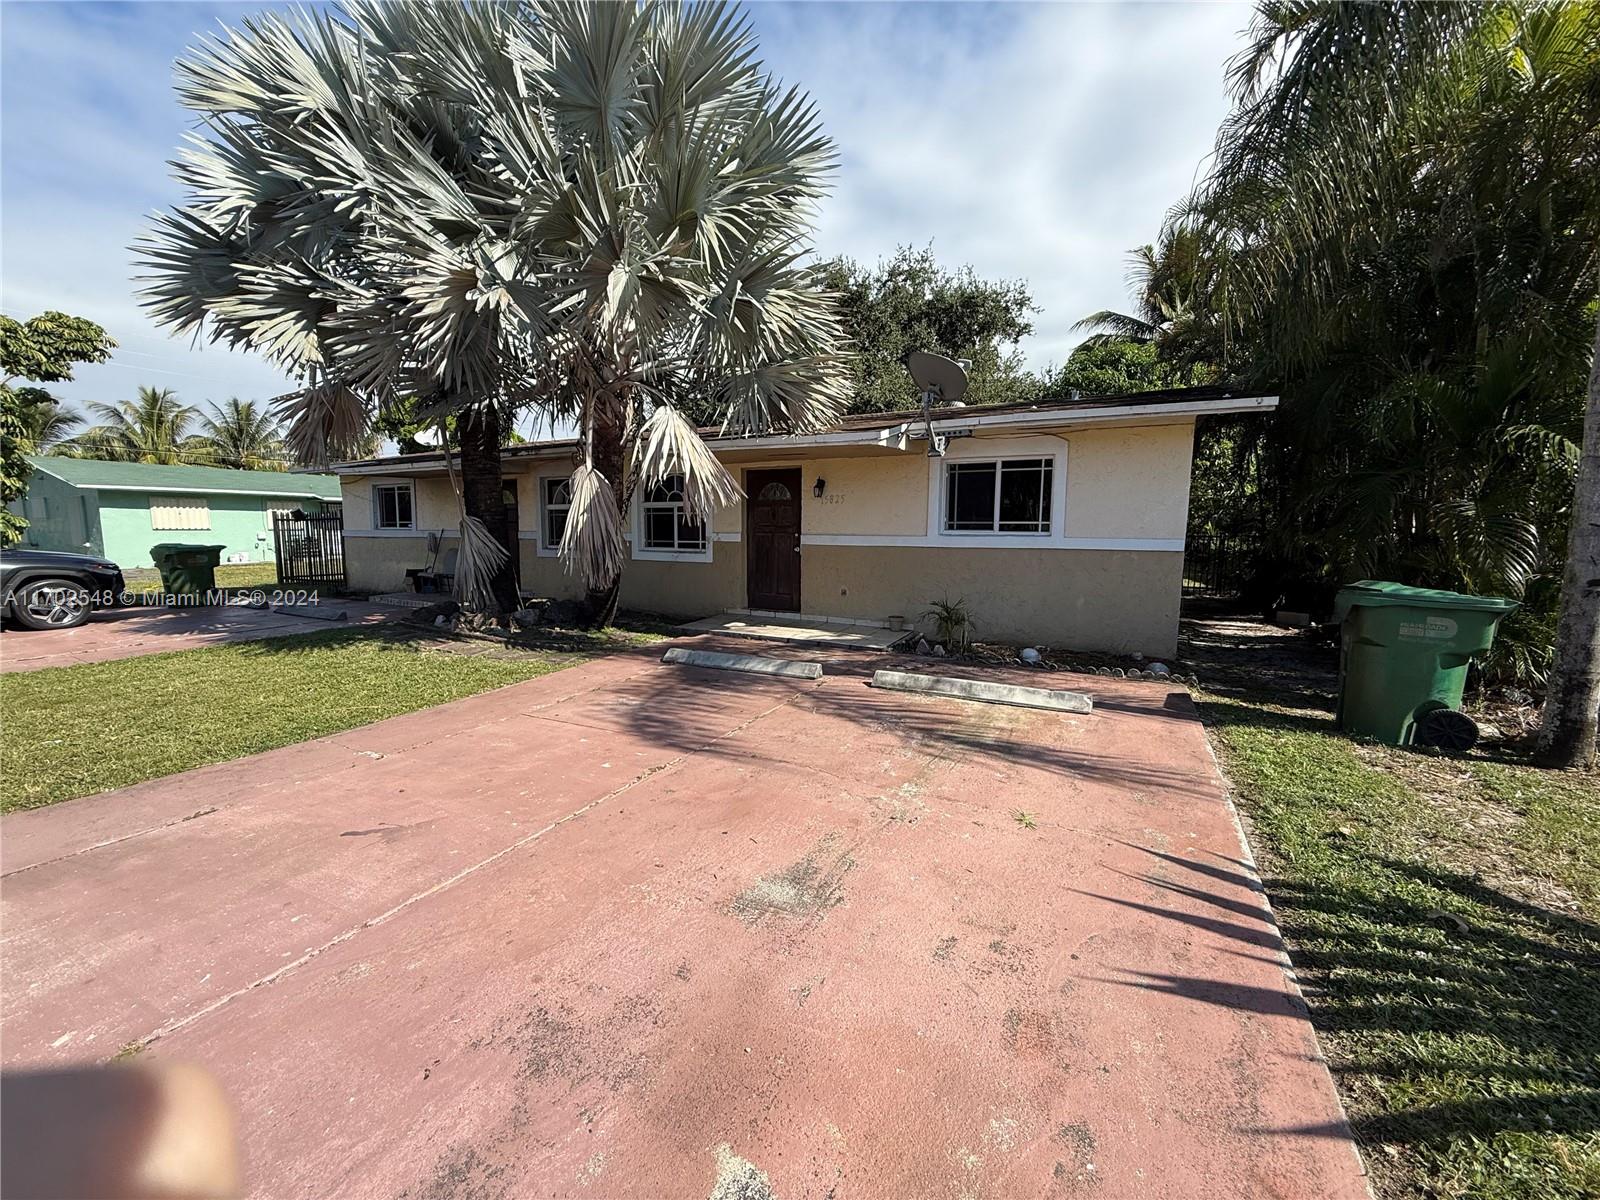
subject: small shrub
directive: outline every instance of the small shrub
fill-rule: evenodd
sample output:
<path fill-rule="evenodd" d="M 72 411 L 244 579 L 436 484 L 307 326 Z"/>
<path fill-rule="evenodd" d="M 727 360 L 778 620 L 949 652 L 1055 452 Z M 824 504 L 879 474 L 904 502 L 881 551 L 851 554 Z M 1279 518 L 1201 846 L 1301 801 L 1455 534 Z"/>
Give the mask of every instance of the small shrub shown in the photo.
<path fill-rule="evenodd" d="M 973 639 L 974 625 L 964 599 L 953 601 L 947 598 L 930 602 L 930 608 L 921 614 L 921 619 L 931 619 L 934 624 L 934 639 L 944 644 L 949 653 L 966 653 L 970 647 Z"/>

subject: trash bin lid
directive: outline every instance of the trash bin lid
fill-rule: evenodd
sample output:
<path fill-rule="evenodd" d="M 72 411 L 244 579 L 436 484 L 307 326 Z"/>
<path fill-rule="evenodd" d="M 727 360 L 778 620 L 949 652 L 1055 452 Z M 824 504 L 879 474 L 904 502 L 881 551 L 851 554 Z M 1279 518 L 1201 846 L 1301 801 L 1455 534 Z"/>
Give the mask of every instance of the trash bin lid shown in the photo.
<path fill-rule="evenodd" d="M 1399 606 L 1425 608 L 1444 608 L 1481 611 L 1508 612 L 1520 606 L 1519 602 L 1508 598 L 1476 596 L 1447 590 L 1419 588 L 1386 581 L 1365 580 L 1348 585 L 1340 590 L 1336 599 L 1336 613 L 1341 616 L 1352 607 Z"/>

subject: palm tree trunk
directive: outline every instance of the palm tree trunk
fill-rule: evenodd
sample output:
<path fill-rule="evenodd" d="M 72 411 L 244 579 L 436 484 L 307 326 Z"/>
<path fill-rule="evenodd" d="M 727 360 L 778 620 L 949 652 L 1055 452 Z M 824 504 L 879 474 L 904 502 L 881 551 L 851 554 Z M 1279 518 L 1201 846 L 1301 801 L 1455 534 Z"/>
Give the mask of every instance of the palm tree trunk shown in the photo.
<path fill-rule="evenodd" d="M 496 615 L 503 615 L 517 610 L 519 599 L 512 557 L 518 553 L 518 546 L 508 535 L 500 456 L 502 434 L 500 412 L 492 405 L 474 405 L 464 410 L 458 421 L 458 433 L 461 449 L 462 495 L 467 514 L 481 521 L 508 552 L 507 564 L 495 576 L 492 586 Z"/>
<path fill-rule="evenodd" d="M 1597 758 L 1597 731 L 1600 727 L 1600 324 L 1597 320 L 1594 357 L 1589 380 L 1583 442 L 1572 507 L 1561 610 L 1556 636 L 1554 665 L 1549 682 L 1537 752 L 1538 759 L 1546 765 L 1562 767 L 1593 766 Z"/>
<path fill-rule="evenodd" d="M 619 408 L 608 395 L 596 398 L 592 408 L 592 464 L 611 484 L 619 506 L 627 505 L 624 471 L 623 421 Z M 607 586 L 588 588 L 585 599 L 585 621 L 588 627 L 598 629 L 614 623 L 618 607 L 621 578 L 620 572 Z"/>

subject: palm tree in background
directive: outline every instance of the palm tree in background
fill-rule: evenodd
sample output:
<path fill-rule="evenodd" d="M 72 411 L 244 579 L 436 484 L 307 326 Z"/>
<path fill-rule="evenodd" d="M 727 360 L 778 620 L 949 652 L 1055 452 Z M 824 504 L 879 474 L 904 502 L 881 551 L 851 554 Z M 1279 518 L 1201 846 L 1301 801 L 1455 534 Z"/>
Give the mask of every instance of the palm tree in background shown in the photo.
<path fill-rule="evenodd" d="M 164 464 L 178 464 L 186 461 L 184 444 L 192 429 L 198 414 L 195 408 L 181 404 L 173 390 L 140 387 L 137 400 L 112 404 L 93 402 L 86 406 L 90 415 L 100 421 L 67 442 L 82 456 L 133 462 Z"/>
<path fill-rule="evenodd" d="M 335 11 L 254 17 L 179 62 L 179 98 L 203 120 L 175 170 L 189 197 L 138 248 L 146 268 L 144 301 L 158 323 L 258 353 L 304 379 L 306 388 L 280 407 L 291 448 L 307 463 L 348 451 L 379 415 L 404 407 L 408 420 L 454 424 L 461 449 L 459 596 L 490 612 L 517 604 L 501 500 L 499 443 L 521 413 L 573 423 L 581 432 L 562 559 L 588 586 L 597 623 L 613 614 L 625 549 L 622 517 L 634 491 L 681 475 L 687 503 L 704 516 L 739 493 L 678 405 L 707 397 L 726 429 L 759 432 L 814 428 L 844 407 L 849 378 L 832 297 L 801 260 L 835 154 L 808 99 L 763 72 L 746 17 L 723 4 L 387 4 L 354 0 Z"/>
<path fill-rule="evenodd" d="M 23 404 L 20 410 L 20 417 L 27 441 L 34 453 L 47 455 L 70 452 L 70 441 L 75 432 L 84 422 L 81 416 L 65 408 L 51 396 Z"/>
<path fill-rule="evenodd" d="M 1209 311 L 1200 304 L 1208 258 L 1202 229 L 1197 223 L 1169 223 L 1155 245 L 1147 244 L 1130 252 L 1126 281 L 1135 306 L 1132 314 L 1102 309 L 1074 323 L 1074 330 L 1091 332 L 1086 345 L 1112 341 L 1156 342 L 1168 358 L 1190 360 L 1197 344 L 1211 347 Z"/>
<path fill-rule="evenodd" d="M 290 465 L 278 421 L 263 405 L 233 397 L 222 404 L 210 403 L 210 413 L 201 417 L 202 433 L 191 440 L 193 449 L 186 449 L 189 461 L 208 465 L 256 470 L 286 470 Z"/>

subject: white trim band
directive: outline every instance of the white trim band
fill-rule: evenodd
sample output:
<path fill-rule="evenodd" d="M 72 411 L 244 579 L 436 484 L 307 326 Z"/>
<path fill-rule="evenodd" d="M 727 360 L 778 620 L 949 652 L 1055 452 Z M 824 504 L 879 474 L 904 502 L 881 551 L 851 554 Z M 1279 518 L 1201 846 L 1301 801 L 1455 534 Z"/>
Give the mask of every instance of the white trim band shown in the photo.
<path fill-rule="evenodd" d="M 1140 538 L 1091 538 L 1077 537 L 1051 538 L 1038 535 L 994 535 L 950 536 L 859 534 L 801 534 L 801 545 L 893 547 L 934 547 L 952 549 L 1008 549 L 1179 552 L 1185 549 L 1184 539 Z"/>

